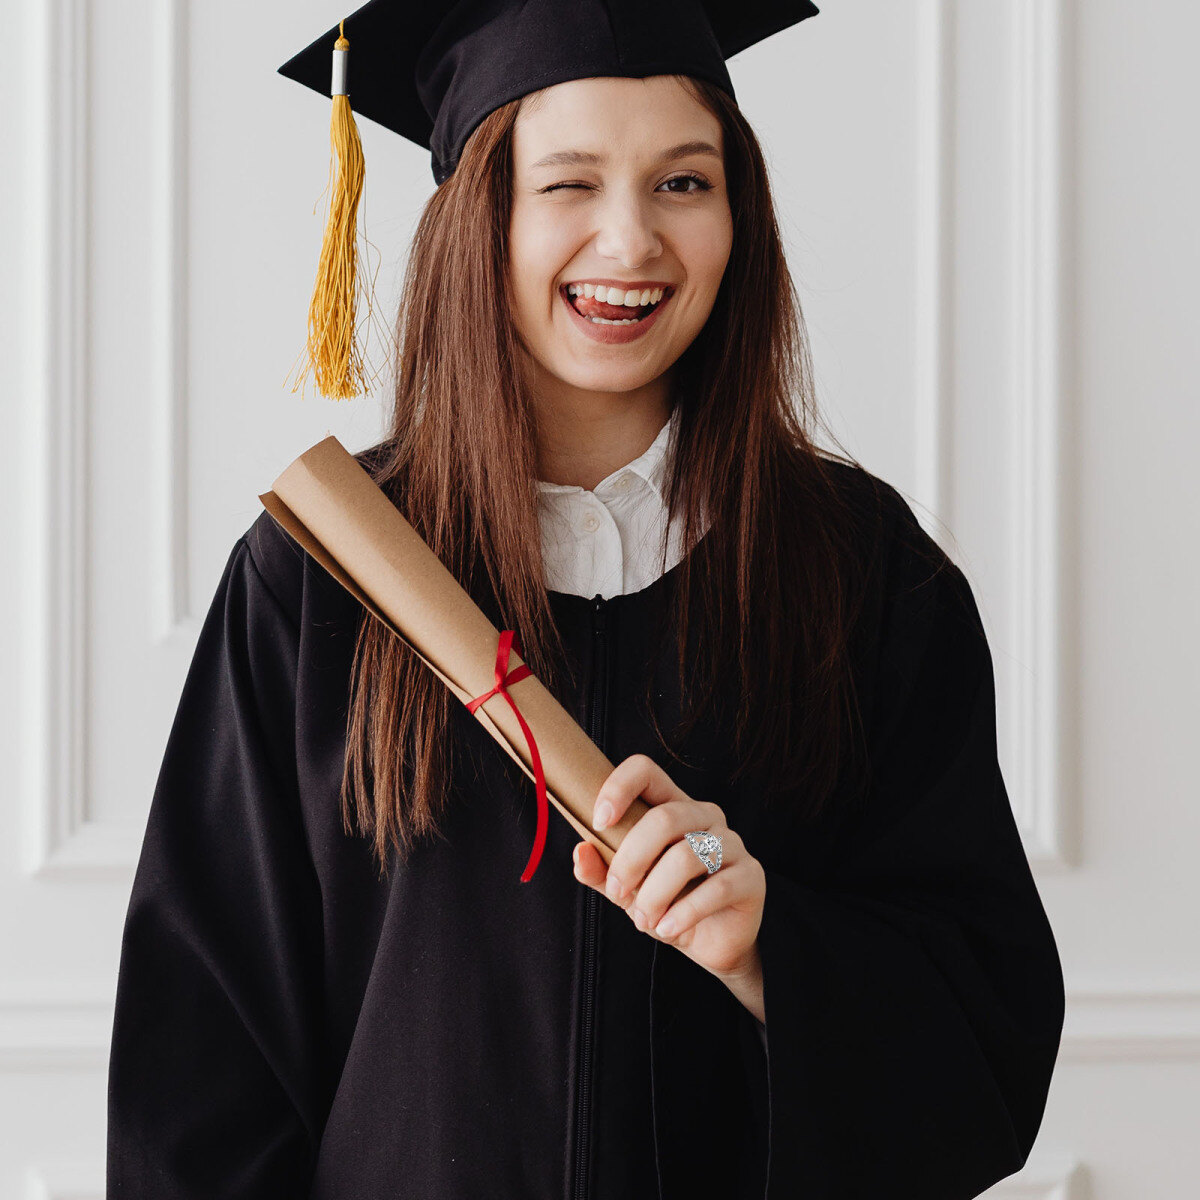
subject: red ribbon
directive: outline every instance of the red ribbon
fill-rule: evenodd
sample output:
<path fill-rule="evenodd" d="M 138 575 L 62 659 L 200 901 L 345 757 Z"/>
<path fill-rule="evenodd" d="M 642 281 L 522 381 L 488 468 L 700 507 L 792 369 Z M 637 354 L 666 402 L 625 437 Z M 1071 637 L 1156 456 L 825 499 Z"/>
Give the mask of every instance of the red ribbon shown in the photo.
<path fill-rule="evenodd" d="M 467 702 L 466 708 L 473 714 L 478 707 L 498 692 L 503 694 L 517 718 L 529 748 L 534 770 L 537 800 L 537 830 L 531 855 L 520 878 L 522 882 L 528 882 L 536 872 L 548 833 L 548 804 L 545 777 L 538 748 L 532 732 L 513 699 L 506 689 L 508 684 L 514 683 L 532 674 L 530 667 L 524 663 L 510 672 L 507 668 L 511 647 L 523 656 L 519 640 L 514 630 L 505 630 L 500 633 L 495 668 L 495 685 L 486 693 Z"/>

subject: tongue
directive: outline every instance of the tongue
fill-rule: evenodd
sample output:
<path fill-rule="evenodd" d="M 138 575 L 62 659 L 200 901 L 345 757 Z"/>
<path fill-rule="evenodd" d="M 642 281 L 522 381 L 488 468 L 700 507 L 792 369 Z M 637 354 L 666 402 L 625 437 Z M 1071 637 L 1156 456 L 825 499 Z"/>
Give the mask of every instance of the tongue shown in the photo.
<path fill-rule="evenodd" d="M 654 306 L 635 307 L 628 307 L 601 302 L 581 295 L 576 295 L 573 299 L 577 310 L 586 316 L 601 317 L 612 320 L 625 319 L 642 316 Z"/>

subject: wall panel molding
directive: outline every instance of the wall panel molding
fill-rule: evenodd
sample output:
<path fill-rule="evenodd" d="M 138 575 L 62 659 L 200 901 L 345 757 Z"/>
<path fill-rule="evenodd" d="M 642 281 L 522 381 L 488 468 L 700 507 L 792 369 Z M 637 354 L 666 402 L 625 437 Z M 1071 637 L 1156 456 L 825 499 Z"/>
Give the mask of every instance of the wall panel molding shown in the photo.
<path fill-rule="evenodd" d="M 22 666 L 27 697 L 22 796 L 25 807 L 25 855 L 31 871 L 45 866 L 86 820 L 87 704 L 87 537 L 89 349 L 88 345 L 89 261 L 89 7 L 85 0 L 43 0 L 29 16 L 30 62 L 38 68 L 29 96 L 32 136 L 27 140 L 31 210 L 27 283 L 31 311 L 29 344 L 31 403 L 22 408 L 29 521 L 23 530 L 22 553 L 27 580 Z"/>
<path fill-rule="evenodd" d="M 0 992 L 0 1072 L 32 1072 L 47 1073 L 106 1070 L 113 1022 L 114 995 L 101 993 L 88 983 L 73 984 L 28 982 L 23 985 L 7 983 Z"/>
<path fill-rule="evenodd" d="M 1004 771 L 1014 812 L 1030 861 L 1041 869 L 1060 870 L 1073 865 L 1066 744 L 1070 726 L 1064 715 L 1065 678 L 1070 661 L 1063 611 L 1062 459 L 1061 424 L 1070 385 L 1067 366 L 1070 332 L 1064 319 L 1066 144 L 1064 92 L 1068 69 L 1065 30 L 1067 0 L 1015 0 L 1006 17 L 1011 44 L 998 79 L 979 80 L 955 69 L 959 38 L 971 36 L 953 0 L 923 0 L 917 11 L 917 227 L 915 433 L 917 501 L 952 528 L 956 526 L 955 461 L 960 406 L 973 401 L 955 386 L 965 350 L 958 342 L 959 304 L 971 305 L 972 295 L 1011 294 L 1006 330 L 996 333 L 1010 349 L 1004 412 L 1012 471 L 1004 478 L 994 463 L 977 463 L 982 484 L 1005 488 L 1010 499 L 1003 557 L 1007 609 L 1013 616 L 1006 640 L 1016 661 L 1027 666 L 1007 679 L 1000 698 L 1014 743 Z M 1000 87 L 1006 121 L 971 134 L 1000 138 L 995 151 L 1007 165 L 1008 193 L 1001 198 L 1001 226 L 995 234 L 1011 248 L 1002 261 L 1011 278 L 959 278 L 962 200 L 956 192 L 956 146 L 983 90 Z M 943 540 L 934 522 L 924 522 L 932 537 Z"/>
<path fill-rule="evenodd" d="M 1147 985 L 1138 989 L 1101 988 L 1069 991 L 1059 1063 L 1190 1061 L 1200 1060 L 1200 988 Z M 113 1016 L 113 997 L 87 983 L 32 983 L 21 986 L 7 985 L 0 993 L 0 1072 L 23 1070 L 41 1071 L 106 1069 Z"/>
<path fill-rule="evenodd" d="M 1111 1062 L 1184 1061 L 1200 1059 L 1200 989 L 1184 989 L 1165 986 L 1134 991 L 1122 989 L 1097 989 L 1069 994 L 1060 1062 Z"/>
<path fill-rule="evenodd" d="M 42 0 L 31 19 L 31 62 L 37 65 L 29 101 L 34 135 L 28 141 L 32 226 L 25 269 L 33 314 L 28 377 L 34 394 L 23 427 L 30 513 L 21 546 L 29 580 L 22 672 L 30 699 L 22 788 L 24 865 L 39 880 L 88 879 L 127 882 L 139 852 L 142 829 L 137 823 L 93 820 L 89 804 L 89 528 L 90 258 L 90 6 L 87 0 Z M 149 75 L 153 168 L 151 281 L 156 319 L 151 338 L 154 439 L 150 460 L 153 528 L 150 543 L 152 636 L 160 646 L 197 635 L 189 603 L 186 345 L 187 141 L 186 0 L 166 0 L 152 7 L 154 53 Z"/>
<path fill-rule="evenodd" d="M 189 132 L 188 8 L 185 0 L 163 0 L 155 6 L 154 90 L 159 101 L 149 107 L 154 119 L 153 139 L 156 153 L 152 210 L 155 257 L 152 270 L 157 324 L 152 334 L 152 383 L 153 551 L 152 578 L 155 640 L 194 639 L 199 629 L 191 611 L 189 555 L 188 350 L 187 264 L 188 260 Z"/>
<path fill-rule="evenodd" d="M 104 1200 L 106 1187 L 105 1178 L 105 1163 L 101 1161 L 74 1159 L 34 1166 L 27 1169 L 24 1195 L 26 1200 Z"/>
<path fill-rule="evenodd" d="M 954 68 L 955 10 L 952 0 L 922 0 L 917 9 L 916 144 L 917 227 L 915 235 L 915 304 L 916 378 L 914 383 L 916 476 L 917 496 L 935 513 L 947 512 L 951 496 L 954 335 L 954 129 L 956 76 Z"/>
<path fill-rule="evenodd" d="M 1085 1200 L 1087 1175 L 1084 1165 L 1071 1155 L 1038 1155 L 1036 1148 L 1024 1168 L 986 1191 L 982 1196 L 991 1200 Z"/>
<path fill-rule="evenodd" d="M 1068 656 L 1063 606 L 1062 480 L 1064 467 L 1061 431 L 1068 388 L 1067 349 L 1071 341 L 1063 306 L 1067 182 L 1064 91 L 1067 72 L 1064 0 L 1021 0 L 1013 5 L 1014 53 L 1012 184 L 1014 290 L 1011 454 L 1014 476 L 1010 481 L 1010 609 L 1014 615 L 1016 659 L 1033 669 L 1013 674 L 1009 697 L 1009 728 L 1015 731 L 1014 773 L 1011 781 L 1018 821 L 1025 833 L 1032 861 L 1044 868 L 1068 868 L 1076 857 L 1068 842 L 1067 797 L 1071 783 L 1066 773 L 1064 702 Z"/>

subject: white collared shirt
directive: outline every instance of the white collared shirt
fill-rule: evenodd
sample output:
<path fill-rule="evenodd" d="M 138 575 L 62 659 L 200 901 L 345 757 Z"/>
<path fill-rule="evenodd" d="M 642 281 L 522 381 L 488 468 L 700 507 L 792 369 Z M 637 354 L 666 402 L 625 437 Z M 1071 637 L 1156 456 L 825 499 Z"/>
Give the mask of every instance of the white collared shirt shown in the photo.
<path fill-rule="evenodd" d="M 678 404 L 645 453 L 607 475 L 594 489 L 537 481 L 539 514 L 545 579 L 548 589 L 590 598 L 599 593 L 604 599 L 643 590 L 683 558 L 680 518 L 670 525 L 665 566 L 662 557 L 662 541 L 667 525 L 667 509 L 663 493 L 666 449 L 678 421 Z"/>
<path fill-rule="evenodd" d="M 592 491 L 577 485 L 560 485 L 538 480 L 538 505 L 546 586 L 551 590 L 591 598 L 599 593 L 604 599 L 645 589 L 684 557 L 678 521 L 671 525 L 665 563 L 662 558 L 662 539 L 667 526 L 667 508 L 663 494 L 666 448 L 678 421 L 678 404 L 646 452 L 606 476 Z M 767 1043 L 765 1025 L 756 1021 L 756 1028 L 765 1050 Z"/>

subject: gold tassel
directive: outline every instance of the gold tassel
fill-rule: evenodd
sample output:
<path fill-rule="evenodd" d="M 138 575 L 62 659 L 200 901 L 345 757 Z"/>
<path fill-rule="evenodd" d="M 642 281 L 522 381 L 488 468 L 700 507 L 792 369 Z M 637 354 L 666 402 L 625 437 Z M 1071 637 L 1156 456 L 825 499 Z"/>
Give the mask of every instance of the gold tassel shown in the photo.
<path fill-rule="evenodd" d="M 326 190 L 332 189 L 308 321 L 307 360 L 291 390 L 297 391 L 311 370 L 321 393 L 332 399 L 349 398 L 367 391 L 364 352 L 356 342 L 356 295 L 360 282 L 360 264 L 356 243 L 356 214 L 363 189 L 365 161 L 346 86 L 349 41 L 344 35 L 344 19 L 335 44 L 332 95 L 330 180 Z M 366 302 L 370 310 L 369 288 Z"/>

